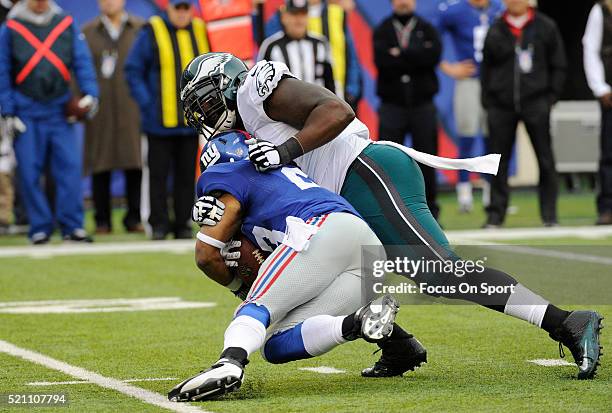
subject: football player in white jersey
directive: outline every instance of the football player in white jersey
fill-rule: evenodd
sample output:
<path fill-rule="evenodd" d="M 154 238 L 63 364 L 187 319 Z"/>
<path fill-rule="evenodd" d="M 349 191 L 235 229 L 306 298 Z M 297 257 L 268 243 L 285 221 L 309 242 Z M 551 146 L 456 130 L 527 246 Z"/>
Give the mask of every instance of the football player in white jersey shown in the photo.
<path fill-rule="evenodd" d="M 188 122 L 207 136 L 232 128 L 242 128 L 255 137 L 249 145 L 249 158 L 260 173 L 294 162 L 319 185 L 343 196 L 362 216 L 385 246 L 389 259 L 461 260 L 451 248 L 445 235 L 427 207 L 423 178 L 414 158 L 429 165 L 457 169 L 457 165 L 475 172 L 496 173 L 498 160 L 494 163 L 490 157 L 454 161 L 425 155 L 398 145 L 370 141 L 367 127 L 356 118 L 351 107 L 326 89 L 295 79 L 284 63 L 261 61 L 249 70 L 240 60 L 228 53 L 209 53 L 196 57 L 185 69 L 181 84 L 181 96 Z M 506 273 L 485 267 L 483 272 L 461 276 L 445 273 L 421 273 L 414 275 L 413 281 L 433 286 L 450 286 L 467 283 L 479 290 L 483 282 L 504 292 L 490 295 L 451 293 L 452 288 L 433 288 L 442 297 L 467 300 L 526 321 L 547 331 L 551 338 L 569 348 L 579 369 L 578 379 L 593 378 L 600 358 L 599 333 L 602 317 L 594 311 L 566 311 L 551 304 Z M 381 359 L 361 373 L 368 378 L 400 375 L 414 366 L 414 349 L 403 330 L 396 326 L 390 339 L 378 345 L 383 349 Z M 216 223 L 223 204 L 215 197 L 202 197 L 197 202 L 196 222 L 209 225 Z M 206 165 L 206 153 L 201 160 Z"/>

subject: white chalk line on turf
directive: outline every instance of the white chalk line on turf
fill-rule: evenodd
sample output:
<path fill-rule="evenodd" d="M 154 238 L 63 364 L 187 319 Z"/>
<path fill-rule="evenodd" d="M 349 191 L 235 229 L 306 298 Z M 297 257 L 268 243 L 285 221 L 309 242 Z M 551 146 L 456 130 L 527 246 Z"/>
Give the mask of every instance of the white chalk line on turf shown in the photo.
<path fill-rule="evenodd" d="M 612 258 L 600 256 L 584 254 L 574 253 L 567 251 L 550 250 L 546 249 L 522 246 L 498 245 L 483 245 L 483 248 L 489 248 L 493 250 L 498 250 L 502 251 L 535 256 L 561 259 L 565 260 L 606 265 L 612 265 Z"/>
<path fill-rule="evenodd" d="M 308 371 L 323 374 L 337 374 L 346 373 L 346 371 L 344 370 L 337 369 L 333 367 L 324 366 L 321 366 L 317 367 L 308 367 L 298 368 L 298 370 L 304 371 Z"/>
<path fill-rule="evenodd" d="M 0 352 L 32 362 L 63 373 L 78 379 L 87 381 L 96 384 L 101 387 L 114 390 L 137 399 L 149 404 L 180 413 L 202 412 L 206 413 L 210 413 L 188 404 L 178 403 L 168 401 L 166 397 L 158 393 L 138 387 L 120 380 L 104 376 L 94 372 L 64 362 L 47 356 L 40 353 L 16 346 L 6 341 L 0 340 Z"/>
<path fill-rule="evenodd" d="M 76 380 L 74 381 L 61 381 L 51 382 L 47 381 L 31 382 L 27 383 L 28 386 L 46 386 L 63 385 L 86 384 L 93 384 L 92 382 L 83 380 Z M 138 382 L 161 381 L 167 381 L 178 380 L 177 378 L 171 377 L 166 377 L 164 378 L 145 378 L 125 379 L 120 381 L 125 383 Z"/>
<path fill-rule="evenodd" d="M 568 366 L 576 366 L 576 364 L 560 359 L 536 359 L 532 360 L 527 360 L 527 362 L 546 367 Z"/>
<path fill-rule="evenodd" d="M 18 257 L 47 258 L 58 256 L 83 255 L 96 255 L 130 253 L 153 253 L 157 252 L 180 253 L 194 252 L 195 240 L 169 240 L 167 241 L 123 242 L 111 243 L 97 243 L 86 245 L 67 244 L 55 245 L 36 246 L 4 247 L 0 248 L 0 258 Z"/>
<path fill-rule="evenodd" d="M 454 243 L 458 241 L 469 245 L 470 240 L 490 240 L 494 241 L 515 240 L 542 239 L 567 238 L 581 238 L 592 239 L 603 238 L 612 236 L 612 227 L 608 226 L 581 226 L 577 227 L 529 228 L 512 228 L 490 229 L 466 230 L 444 231 L 448 238 Z"/>
<path fill-rule="evenodd" d="M 52 314 L 87 313 L 129 312 L 142 311 L 171 310 L 202 308 L 208 308 L 215 307 L 217 303 L 211 302 L 204 302 L 184 301 L 179 297 L 149 297 L 147 298 L 129 298 L 77 300 L 56 300 L 34 301 L 0 302 L 0 313 L 21 314 Z"/>

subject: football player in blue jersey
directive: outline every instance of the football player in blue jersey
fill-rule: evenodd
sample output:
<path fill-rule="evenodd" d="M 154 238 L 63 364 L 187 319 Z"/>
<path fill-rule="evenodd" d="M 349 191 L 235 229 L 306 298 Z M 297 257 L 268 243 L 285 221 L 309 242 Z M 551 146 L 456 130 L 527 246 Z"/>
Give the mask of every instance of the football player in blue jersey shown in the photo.
<path fill-rule="evenodd" d="M 441 34 L 448 33 L 451 37 L 456 56 L 456 62 L 443 61 L 440 65 L 441 70 L 456 80 L 453 101 L 455 123 L 458 136 L 459 156 L 464 157 L 472 156 L 473 147 L 477 137 L 481 133 L 486 136 L 487 132 L 485 114 L 481 104 L 480 91 L 480 63 L 482 62 L 484 42 L 489 28 L 493 21 L 505 10 L 501 0 L 448 0 L 439 4 L 439 11 L 438 28 Z M 473 207 L 472 187 L 468 171 L 459 170 L 459 181 L 456 187 L 459 206 L 461 212 L 470 212 Z M 490 190 L 488 182 L 483 181 L 483 204 L 487 205 L 490 197 Z"/>
<path fill-rule="evenodd" d="M 208 369 L 180 383 L 167 396 L 174 401 L 192 401 L 209 399 L 237 389 L 241 386 L 249 354 L 261 348 L 264 358 L 271 363 L 282 363 L 321 355 L 340 344 L 360 338 L 376 343 L 387 339 L 393 333 L 395 316 L 399 306 L 391 296 L 383 296 L 363 306 L 361 284 L 364 274 L 361 257 L 361 246 L 371 246 L 382 252 L 380 241 L 351 205 L 343 198 L 317 185 L 295 166 L 287 165 L 262 176 L 248 159 L 248 147 L 245 141 L 246 133 L 230 131 L 219 135 L 206 144 L 204 153 L 211 161 L 198 180 L 197 191 L 199 196 L 212 194 L 224 202 L 225 208 L 217 226 L 201 226 L 196 247 L 196 261 L 201 270 L 210 278 L 244 298 L 225 332 L 223 350 L 219 360 Z M 232 258 L 225 253 L 227 244 L 237 232 L 242 232 L 251 242 L 272 253 L 263 263 L 253 286 L 246 287 L 242 279 L 230 271 L 225 261 Z"/>

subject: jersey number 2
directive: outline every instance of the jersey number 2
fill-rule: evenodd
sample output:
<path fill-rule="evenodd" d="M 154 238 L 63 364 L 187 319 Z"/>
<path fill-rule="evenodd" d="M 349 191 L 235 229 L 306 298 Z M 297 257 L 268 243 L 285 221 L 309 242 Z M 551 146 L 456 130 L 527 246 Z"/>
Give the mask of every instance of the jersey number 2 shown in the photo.
<path fill-rule="evenodd" d="M 320 187 L 315 183 L 302 171 L 298 168 L 292 167 L 282 167 L 281 171 L 291 182 L 297 186 L 302 190 L 305 190 L 311 188 Z"/>

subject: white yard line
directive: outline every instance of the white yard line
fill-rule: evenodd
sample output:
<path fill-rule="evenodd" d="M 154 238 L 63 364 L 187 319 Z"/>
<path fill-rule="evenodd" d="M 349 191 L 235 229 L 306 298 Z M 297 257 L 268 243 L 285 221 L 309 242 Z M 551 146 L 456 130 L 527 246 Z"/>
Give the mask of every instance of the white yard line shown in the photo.
<path fill-rule="evenodd" d="M 168 241 L 124 242 L 110 243 L 96 243 L 87 245 L 75 244 L 68 244 L 37 246 L 5 247 L 0 248 L 0 258 L 17 257 L 50 258 L 55 256 L 82 255 L 116 254 L 127 253 L 153 253 L 158 252 L 181 253 L 193 252 L 195 244 L 195 240 L 170 240 Z"/>
<path fill-rule="evenodd" d="M 77 300 L 56 300 L 34 301 L 0 302 L 0 313 L 19 314 L 56 314 L 79 313 L 98 313 L 173 310 L 216 307 L 216 303 L 212 302 L 204 302 L 184 301 L 179 297 L 151 297 L 131 299 L 129 298 Z"/>
<path fill-rule="evenodd" d="M 346 373 L 346 371 L 326 366 L 320 366 L 318 367 L 310 367 L 298 368 L 298 370 L 304 371 L 308 371 L 323 374 L 337 374 Z"/>
<path fill-rule="evenodd" d="M 532 360 L 527 360 L 527 362 L 546 367 L 567 366 L 576 366 L 576 364 L 560 359 L 536 359 Z"/>
<path fill-rule="evenodd" d="M 606 265 L 612 265 L 612 258 L 600 256 L 584 254 L 574 253 L 567 251 L 550 250 L 546 249 L 522 246 L 500 245 L 483 245 L 482 247 L 497 251 L 502 251 L 520 254 L 560 259 L 565 260 L 599 264 Z"/>
<path fill-rule="evenodd" d="M 74 366 L 64 362 L 47 356 L 40 353 L 19 347 L 0 339 L 0 352 L 29 361 L 66 374 L 80 380 L 84 380 L 96 384 L 101 387 L 117 391 L 140 400 L 148 404 L 156 406 L 176 412 L 183 413 L 199 412 L 209 413 L 192 405 L 172 402 L 168 401 L 166 397 L 162 395 L 124 382 L 120 380 L 104 376 L 80 367 Z"/>
<path fill-rule="evenodd" d="M 93 382 L 81 380 L 75 381 L 61 381 L 51 382 L 47 381 L 31 382 L 27 383 L 28 386 L 46 386 L 63 385 L 86 384 L 94 384 Z M 163 381 L 167 381 L 178 380 L 177 378 L 169 377 L 164 378 L 158 378 L 126 379 L 121 381 L 125 383 L 136 382 Z"/>
<path fill-rule="evenodd" d="M 612 236 L 612 226 L 581 226 L 579 227 L 527 228 L 512 228 L 490 229 L 447 231 L 445 233 L 451 241 L 455 243 L 459 242 L 467 244 L 472 240 L 477 241 L 483 241 L 485 240 L 498 241 L 524 239 L 538 239 L 561 238 L 573 237 L 591 239 L 610 237 Z"/>
<path fill-rule="evenodd" d="M 162 252 L 182 254 L 193 252 L 195 240 L 168 240 L 166 241 L 116 242 L 112 243 L 96 243 L 87 245 L 73 244 L 67 244 L 40 246 L 0 247 L 0 258 L 27 257 L 45 259 L 57 256 L 84 255 L 116 254 L 127 253 L 149 253 Z M 572 237 L 590 239 L 612 237 L 612 226 L 583 226 L 581 227 L 531 228 L 489 229 L 450 231 L 445 232 L 451 242 L 457 244 L 475 245 L 482 244 L 486 241 L 505 241 L 521 239 L 542 239 Z"/>

